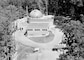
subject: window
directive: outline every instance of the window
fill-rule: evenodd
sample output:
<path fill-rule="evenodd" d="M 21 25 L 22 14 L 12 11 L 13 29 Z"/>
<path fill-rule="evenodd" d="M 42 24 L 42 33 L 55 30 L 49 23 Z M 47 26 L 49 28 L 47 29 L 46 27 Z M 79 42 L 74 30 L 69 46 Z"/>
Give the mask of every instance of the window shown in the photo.
<path fill-rule="evenodd" d="M 33 31 L 33 29 L 27 29 L 27 31 Z"/>
<path fill-rule="evenodd" d="M 47 31 L 47 29 L 42 29 L 42 31 Z"/>
<path fill-rule="evenodd" d="M 40 29 L 35 29 L 35 31 L 40 31 Z"/>

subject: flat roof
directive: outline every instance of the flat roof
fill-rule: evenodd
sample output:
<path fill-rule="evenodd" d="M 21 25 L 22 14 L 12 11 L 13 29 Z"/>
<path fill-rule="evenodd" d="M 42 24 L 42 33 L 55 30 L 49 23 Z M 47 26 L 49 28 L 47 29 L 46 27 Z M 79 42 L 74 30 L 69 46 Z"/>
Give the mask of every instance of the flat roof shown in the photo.
<path fill-rule="evenodd" d="M 30 23 L 33 22 L 52 22 L 54 20 L 52 19 L 29 19 Z"/>
<path fill-rule="evenodd" d="M 32 23 L 28 24 L 27 28 L 30 29 L 35 28 L 39 29 L 40 28 L 48 28 L 49 24 L 47 23 Z"/>

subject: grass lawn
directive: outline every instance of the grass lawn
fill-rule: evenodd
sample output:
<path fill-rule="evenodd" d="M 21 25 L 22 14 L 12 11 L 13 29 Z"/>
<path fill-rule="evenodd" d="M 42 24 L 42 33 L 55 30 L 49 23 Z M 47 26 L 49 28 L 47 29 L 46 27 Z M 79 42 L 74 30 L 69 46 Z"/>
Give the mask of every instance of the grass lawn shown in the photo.
<path fill-rule="evenodd" d="M 54 38 L 54 34 L 50 31 L 48 36 L 42 37 L 30 37 L 29 39 L 35 42 L 40 43 L 46 43 L 51 42 Z"/>

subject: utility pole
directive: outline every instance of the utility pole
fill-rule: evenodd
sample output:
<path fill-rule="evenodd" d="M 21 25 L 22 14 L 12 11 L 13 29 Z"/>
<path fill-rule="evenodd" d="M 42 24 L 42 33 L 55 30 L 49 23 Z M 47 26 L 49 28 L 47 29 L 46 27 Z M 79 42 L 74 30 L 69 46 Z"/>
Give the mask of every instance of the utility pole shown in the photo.
<path fill-rule="evenodd" d="M 29 16 L 28 10 L 28 6 L 26 6 L 26 15 Z"/>
<path fill-rule="evenodd" d="M 27 19 L 27 23 L 29 23 L 29 17 L 28 6 L 26 6 L 26 13 Z"/>
<path fill-rule="evenodd" d="M 46 15 L 48 15 L 48 0 L 45 0 L 46 8 Z"/>

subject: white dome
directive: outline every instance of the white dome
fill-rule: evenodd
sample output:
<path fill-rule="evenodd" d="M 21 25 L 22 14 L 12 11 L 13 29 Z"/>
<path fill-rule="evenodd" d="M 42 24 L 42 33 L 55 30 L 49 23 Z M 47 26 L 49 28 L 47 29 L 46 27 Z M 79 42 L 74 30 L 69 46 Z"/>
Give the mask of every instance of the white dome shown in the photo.
<path fill-rule="evenodd" d="M 36 9 L 30 12 L 30 17 L 35 18 L 39 18 L 43 16 L 44 15 L 40 12 L 42 11 L 40 11 Z"/>

